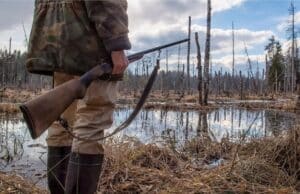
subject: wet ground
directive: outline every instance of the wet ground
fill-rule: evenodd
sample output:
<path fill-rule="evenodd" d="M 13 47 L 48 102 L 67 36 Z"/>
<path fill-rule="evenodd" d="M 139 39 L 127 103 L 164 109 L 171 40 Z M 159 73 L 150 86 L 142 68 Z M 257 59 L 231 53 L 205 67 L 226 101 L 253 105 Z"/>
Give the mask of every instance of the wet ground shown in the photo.
<path fill-rule="evenodd" d="M 278 111 L 262 110 L 249 110 L 231 107 L 228 108 L 221 108 L 208 112 L 186 111 L 145 110 L 141 112 L 131 125 L 125 130 L 115 136 L 114 138 L 131 137 L 136 139 L 143 143 L 156 143 L 161 145 L 172 144 L 173 147 L 177 148 L 184 144 L 185 141 L 196 137 L 205 135 L 215 141 L 220 141 L 222 137 L 229 137 L 233 142 L 243 135 L 247 138 L 260 138 L 268 136 L 277 136 L 293 126 L 296 120 L 295 114 Z M 2 114 L 0 118 L 0 170 L 3 171 L 15 172 L 24 176 L 42 186 L 46 185 L 46 180 L 44 176 L 46 167 L 46 147 L 45 138 L 47 134 L 43 134 L 43 136 L 36 140 L 32 140 L 25 124 L 22 120 L 15 115 Z M 133 109 L 122 108 L 115 111 L 115 121 L 114 126 L 116 126 L 125 120 Z"/>

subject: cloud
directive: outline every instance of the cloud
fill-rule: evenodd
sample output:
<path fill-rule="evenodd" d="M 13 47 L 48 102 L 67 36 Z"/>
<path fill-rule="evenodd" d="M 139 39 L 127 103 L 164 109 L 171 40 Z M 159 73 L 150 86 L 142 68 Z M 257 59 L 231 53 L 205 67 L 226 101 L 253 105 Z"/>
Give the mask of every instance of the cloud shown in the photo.
<path fill-rule="evenodd" d="M 28 20 L 32 20 L 33 11 L 34 7 L 34 1 L 32 0 L 1 0 L 0 3 L 0 19 L 1 17 L 0 24 L 0 31 L 7 30 L 23 23 L 21 22 L 27 22 Z"/>
<path fill-rule="evenodd" d="M 155 36 L 162 36 L 161 40 L 167 42 L 173 37 L 181 38 L 185 36 L 186 38 L 187 30 L 188 16 L 192 16 L 193 21 L 206 18 L 207 10 L 207 0 L 141 0 L 129 0 L 129 11 L 130 37 L 136 47 L 139 48 L 143 45 L 151 45 L 150 41 L 143 42 L 143 40 L 153 40 Z M 247 0 L 224 0 L 220 1 L 212 1 L 213 5 L 212 6 L 213 13 L 224 11 L 240 5 Z"/>
<path fill-rule="evenodd" d="M 169 43 L 177 40 L 182 39 L 187 37 L 186 27 L 179 25 L 172 25 L 167 27 L 162 25 L 159 29 L 152 31 L 145 31 L 145 33 L 134 37 L 133 42 L 134 47 L 136 51 L 156 46 L 162 44 Z M 246 43 L 248 50 L 255 48 L 267 43 L 269 37 L 275 34 L 271 31 L 253 31 L 246 29 L 235 29 L 235 53 L 244 53 L 245 45 Z M 232 30 L 230 29 L 212 28 L 211 31 L 211 52 L 213 57 L 217 56 L 222 56 L 227 55 L 232 53 Z M 196 24 L 192 26 L 193 37 L 192 35 L 192 54 L 195 54 L 194 32 L 199 32 L 200 39 L 200 43 L 202 48 L 202 53 L 204 50 L 205 41 L 206 33 L 206 27 Z M 186 48 L 186 45 L 181 45 L 185 48 Z M 182 52 L 185 52 L 184 48 Z"/>
<path fill-rule="evenodd" d="M 192 16 L 195 18 L 206 18 L 207 0 L 146 0 L 128 0 L 129 8 L 128 12 L 131 20 L 132 27 L 137 28 L 140 26 L 145 25 L 145 23 L 153 24 L 160 23 L 169 23 L 167 24 L 176 23 L 181 23 L 182 21 L 186 21 L 188 16 Z M 240 5 L 247 0 L 224 0 L 220 1 L 212 1 L 213 13 L 223 11 Z"/>
<path fill-rule="evenodd" d="M 246 43 L 248 49 L 250 49 L 254 48 L 259 45 L 266 43 L 269 37 L 270 37 L 275 34 L 271 31 L 253 31 L 246 29 L 235 29 L 234 33 L 235 35 L 235 52 L 237 53 L 244 52 L 245 46 Z M 211 46 L 212 52 L 212 54 L 219 55 L 223 54 L 224 55 L 231 53 L 232 53 L 232 30 L 230 29 L 226 29 L 214 28 L 211 30 L 212 48 Z M 193 28 L 194 31 L 199 31 L 202 42 L 202 45 L 204 45 L 204 39 L 206 35 L 206 27 L 197 25 L 194 25 Z"/>
<path fill-rule="evenodd" d="M 291 53 L 292 42 L 291 40 L 281 39 L 279 40 L 282 46 L 282 52 L 284 55 L 288 55 L 286 54 Z M 298 43 L 300 42 L 300 38 L 297 38 L 296 41 Z"/>
<path fill-rule="evenodd" d="M 135 48 L 147 48 L 150 46 L 160 44 L 185 37 L 187 32 L 187 21 L 189 14 L 195 19 L 206 18 L 207 0 L 142 0 L 128 0 L 129 6 L 128 12 L 130 20 L 130 37 Z M 34 6 L 34 0 L 0 0 L 0 18 L 10 18 L 1 20 L 0 25 L 0 31 L 14 30 L 15 28 L 22 29 L 18 32 L 23 35 L 23 31 L 21 26 L 22 22 L 31 24 Z M 240 5 L 247 0 L 225 0 L 223 1 L 212 1 L 213 5 L 213 13 L 224 11 Z M 155 39 L 154 36 L 162 36 L 157 40 L 161 40 L 158 42 L 151 42 L 151 40 Z M 0 40 L 3 42 L 10 37 L 5 37 L 5 40 Z M 28 27 L 27 32 L 31 31 Z"/>
<path fill-rule="evenodd" d="M 286 17 L 280 18 L 280 22 L 277 26 L 277 29 L 279 32 L 283 32 L 285 31 L 289 28 L 289 24 L 290 26 L 292 20 L 292 16 L 288 16 Z M 296 12 L 295 15 L 295 25 L 299 25 L 300 23 L 300 11 L 298 12 Z"/>
<path fill-rule="evenodd" d="M 10 28 L 11 29 L 7 30 L 0 31 L 0 49 L 5 49 L 7 50 L 9 46 L 9 39 L 12 38 L 12 50 L 18 50 L 25 51 L 26 44 L 25 41 L 25 36 L 23 28 L 21 25 Z M 29 35 L 28 32 L 30 31 L 26 31 L 26 35 L 28 36 Z M 26 26 L 31 26 L 28 24 L 23 24 Z"/>
<path fill-rule="evenodd" d="M 187 37 L 187 31 L 188 15 L 192 16 L 192 29 L 193 33 L 197 31 L 199 33 L 202 50 L 203 53 L 206 33 L 206 26 L 200 24 L 201 20 L 205 23 L 207 5 L 206 0 L 166 0 L 162 1 L 156 0 L 132 0 L 127 3 L 129 3 L 130 33 L 130 38 L 132 42 L 133 48 L 132 52 L 137 51 L 172 42 Z M 244 42 L 246 43 L 249 50 L 259 46 L 267 41 L 269 37 L 275 34 L 271 31 L 251 31 L 247 29 L 235 29 L 236 42 L 235 49 L 237 53 L 244 53 Z M 219 58 L 231 54 L 232 50 L 232 33 L 231 29 L 212 28 L 212 43 L 211 48 L 213 57 Z M 224 11 L 240 5 L 246 1 L 244 0 L 225 0 L 223 1 L 212 1 L 213 13 Z M 194 34 L 192 37 L 192 55 L 195 55 Z M 186 53 L 186 45 L 182 45 L 182 54 Z M 172 52 L 177 52 L 175 47 Z"/>
<path fill-rule="evenodd" d="M 215 67 L 222 67 L 228 70 L 231 70 L 232 68 L 232 55 L 227 55 L 225 56 L 217 59 L 213 59 L 213 63 Z M 257 64 L 259 68 L 260 69 L 264 68 L 265 59 L 265 55 L 263 54 L 261 55 L 249 55 L 250 61 L 251 59 L 252 70 L 256 72 Z M 235 58 L 235 65 L 236 69 L 242 69 L 249 68 L 248 59 L 246 55 L 236 55 Z"/>
<path fill-rule="evenodd" d="M 130 21 L 130 36 L 133 46 L 133 51 L 138 51 L 182 39 L 187 37 L 187 24 L 188 16 L 192 16 L 193 21 L 192 32 L 199 32 L 202 50 L 204 52 L 204 47 L 206 30 L 206 26 L 199 24 L 205 22 L 207 5 L 205 0 L 128 0 L 129 6 L 128 12 Z M 0 16 L 3 18 L 11 17 L 9 20 L 2 20 L 0 23 L 0 36 L 5 38 L 0 40 L 1 48 L 3 48 L 3 44 L 7 45 L 9 37 L 13 36 L 13 41 L 14 48 L 24 48 L 24 34 L 21 24 L 23 20 L 28 27 L 27 32 L 28 34 L 33 12 L 33 0 L 0 0 Z M 212 55 L 213 63 L 229 68 L 231 63 L 232 42 L 231 37 L 231 29 L 212 28 Z M 237 64 L 241 62 L 245 63 L 245 59 L 237 54 L 243 55 L 244 51 L 244 41 L 247 45 L 249 50 L 256 48 L 260 45 L 265 43 L 273 33 L 270 31 L 253 31 L 246 29 L 235 29 L 236 41 Z M 241 5 L 247 0 L 217 0 L 212 2 L 213 13 L 221 12 Z M 178 47 L 170 48 L 170 63 L 178 64 Z M 181 46 L 181 63 L 185 63 L 186 43 Z M 193 35 L 192 40 L 192 61 L 195 57 L 195 44 Z"/>

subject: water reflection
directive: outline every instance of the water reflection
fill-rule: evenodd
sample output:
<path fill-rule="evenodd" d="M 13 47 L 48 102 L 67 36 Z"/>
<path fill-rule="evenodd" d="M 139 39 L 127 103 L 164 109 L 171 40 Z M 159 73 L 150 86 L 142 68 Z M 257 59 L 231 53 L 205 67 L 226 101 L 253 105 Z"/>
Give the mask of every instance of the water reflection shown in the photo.
<path fill-rule="evenodd" d="M 15 172 L 35 182 L 36 182 L 41 178 L 45 171 L 46 150 L 43 146 L 45 143 L 45 138 L 46 134 L 37 140 L 32 140 L 24 122 L 20 119 L 17 119 L 16 115 L 4 114 L 0 114 L 0 170 L 5 172 Z M 38 182 L 38 185 L 45 186 L 46 179 Z"/>
<path fill-rule="evenodd" d="M 155 143 L 168 146 L 175 149 L 184 144 L 186 141 L 196 137 L 204 138 L 210 141 L 220 141 L 223 137 L 227 137 L 234 141 L 242 135 L 248 130 L 249 126 L 253 123 L 252 127 L 246 135 L 247 138 L 258 138 L 268 136 L 277 136 L 283 131 L 293 126 L 295 119 L 295 115 L 290 113 L 277 112 L 266 110 L 251 110 L 231 108 L 221 108 L 210 112 L 196 111 L 183 112 L 179 111 L 153 110 L 143 110 L 128 128 L 115 136 L 113 138 L 120 138 L 125 136 L 134 137 L 144 143 Z M 20 174 L 35 181 L 40 180 L 45 172 L 46 150 L 45 134 L 37 140 L 32 140 L 24 122 L 16 117 L 16 115 L 0 114 L 0 170 L 5 171 L 15 171 Z M 118 125 L 128 117 L 132 109 L 123 108 L 115 111 L 115 119 L 114 126 Z M 37 183 L 40 185 L 45 185 L 45 179 Z"/>
<path fill-rule="evenodd" d="M 118 137 L 127 136 L 137 137 L 141 142 L 148 143 L 168 143 L 173 142 L 177 144 L 181 144 L 185 141 L 197 136 L 213 141 L 220 141 L 223 137 L 227 137 L 234 141 L 247 132 L 246 138 L 259 138 L 269 136 L 278 136 L 283 131 L 292 127 L 295 120 L 295 115 L 291 113 L 287 113 L 278 111 L 262 110 L 253 110 L 239 109 L 231 107 L 227 108 L 221 108 L 210 112 L 196 111 L 183 112 L 159 110 L 145 110 L 141 112 L 136 120 L 125 130 L 118 135 Z M 116 126 L 127 118 L 132 110 L 128 109 L 118 109 L 115 114 L 115 121 L 114 126 Z M 250 130 L 247 129 L 251 126 Z"/>
<path fill-rule="evenodd" d="M 0 148 L 0 168 L 4 168 L 5 167 L 10 163 L 16 160 L 18 160 L 23 156 L 24 150 L 23 146 L 25 139 L 25 134 L 20 133 L 20 127 L 19 123 L 17 119 L 12 119 L 11 115 L 6 114 L 2 115 L 1 114 L 0 125 L 0 143 L 1 141 Z M 15 129 L 13 130 L 7 130 L 9 129 Z"/>

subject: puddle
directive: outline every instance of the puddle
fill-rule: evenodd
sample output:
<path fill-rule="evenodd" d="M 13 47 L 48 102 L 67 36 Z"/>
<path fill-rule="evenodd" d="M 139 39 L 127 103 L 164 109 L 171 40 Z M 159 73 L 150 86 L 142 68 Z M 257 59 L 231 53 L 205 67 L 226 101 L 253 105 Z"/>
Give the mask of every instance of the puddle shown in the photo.
<path fill-rule="evenodd" d="M 266 110 L 249 110 L 231 107 L 229 108 L 220 108 L 216 110 L 208 112 L 187 111 L 183 112 L 158 110 L 145 110 L 141 112 L 136 120 L 125 130 L 116 136 L 121 137 L 125 135 L 129 136 L 136 137 L 143 143 L 153 143 L 164 142 L 166 138 L 173 138 L 179 144 L 196 136 L 207 135 L 215 141 L 220 141 L 224 137 L 229 137 L 233 141 L 237 139 L 247 131 L 246 138 L 259 138 L 267 136 L 278 136 L 283 131 L 293 126 L 295 119 L 295 115 L 291 113 L 287 113 L 283 112 Z M 128 117 L 132 110 L 124 109 L 120 109 L 114 113 L 116 119 L 115 126 Z"/>

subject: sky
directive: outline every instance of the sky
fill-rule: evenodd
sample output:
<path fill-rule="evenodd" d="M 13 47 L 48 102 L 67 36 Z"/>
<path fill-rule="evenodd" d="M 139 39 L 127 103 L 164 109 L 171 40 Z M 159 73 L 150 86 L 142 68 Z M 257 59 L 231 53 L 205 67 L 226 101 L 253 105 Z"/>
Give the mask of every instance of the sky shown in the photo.
<path fill-rule="evenodd" d="M 212 0 L 212 44 L 211 48 L 212 58 L 211 62 L 214 70 L 222 69 L 225 71 L 231 71 L 232 57 L 232 22 L 234 22 L 235 30 L 235 37 L 236 69 L 247 70 L 247 60 L 245 54 L 245 44 L 247 47 L 251 60 L 260 70 L 264 68 L 265 54 L 264 48 L 267 43 L 269 38 L 273 35 L 279 40 L 283 46 L 283 51 L 286 52 L 289 44 L 287 40 L 286 25 L 289 19 L 289 14 L 288 10 L 291 2 L 290 0 Z M 191 62 L 193 66 L 196 62 L 194 32 L 199 32 L 201 48 L 203 54 L 205 44 L 207 5 L 207 0 L 128 0 L 129 29 L 130 31 L 129 36 L 133 46 L 131 52 L 135 52 L 156 46 L 176 41 L 187 37 L 188 25 L 188 16 L 192 16 L 192 47 Z M 31 26 L 34 7 L 34 0 L 0 0 L 0 49 L 8 49 L 9 39 L 12 36 L 12 48 L 26 51 L 25 36 L 29 37 Z M 170 66 L 171 70 L 177 68 L 178 54 L 178 47 L 170 49 L 169 56 Z M 294 4 L 296 8 L 296 25 L 300 26 L 300 0 L 294 0 Z M 181 45 L 180 63 L 186 63 L 185 57 L 186 45 Z"/>

